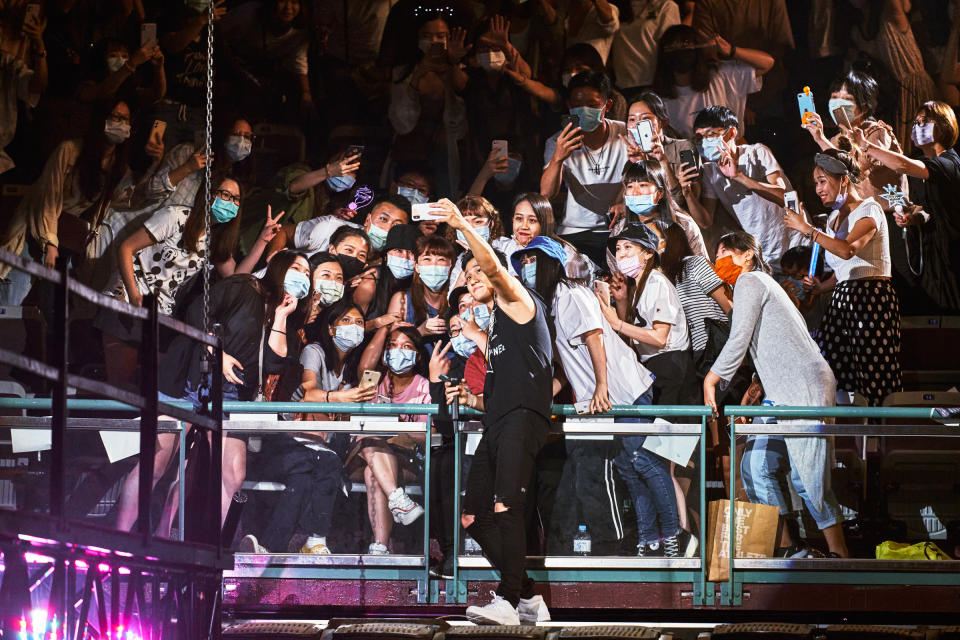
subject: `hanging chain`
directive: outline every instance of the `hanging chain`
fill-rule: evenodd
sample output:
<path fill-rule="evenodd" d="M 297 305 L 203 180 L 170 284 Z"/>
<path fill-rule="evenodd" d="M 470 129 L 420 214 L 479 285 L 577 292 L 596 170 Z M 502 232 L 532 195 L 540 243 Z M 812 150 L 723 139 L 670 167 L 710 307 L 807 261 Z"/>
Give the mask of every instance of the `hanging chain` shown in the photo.
<path fill-rule="evenodd" d="M 206 93 L 204 151 L 207 156 L 204 169 L 204 195 L 205 199 L 204 216 L 204 249 L 205 253 L 202 272 L 203 280 L 203 328 L 206 333 L 210 333 L 211 329 L 209 297 L 212 243 L 211 238 L 211 181 L 212 169 L 209 157 L 212 146 L 213 98 L 213 70 L 215 1 L 211 0 L 208 4 Z M 209 375 L 205 375 L 201 384 L 209 389 L 211 381 Z M 204 367 L 204 374 L 209 374 L 212 369 L 208 362 Z"/>

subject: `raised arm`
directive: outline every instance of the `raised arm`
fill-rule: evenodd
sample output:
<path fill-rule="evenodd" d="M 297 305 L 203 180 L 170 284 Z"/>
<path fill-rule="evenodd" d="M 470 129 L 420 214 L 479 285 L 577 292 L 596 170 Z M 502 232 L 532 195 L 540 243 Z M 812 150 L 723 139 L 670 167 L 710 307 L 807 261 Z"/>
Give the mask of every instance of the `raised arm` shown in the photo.
<path fill-rule="evenodd" d="M 851 129 L 850 135 L 853 143 L 867 154 L 872 159 L 882 164 L 897 173 L 925 180 L 929 178 L 929 171 L 926 165 L 920 160 L 910 158 L 894 150 L 881 147 L 870 141 L 860 128 Z"/>

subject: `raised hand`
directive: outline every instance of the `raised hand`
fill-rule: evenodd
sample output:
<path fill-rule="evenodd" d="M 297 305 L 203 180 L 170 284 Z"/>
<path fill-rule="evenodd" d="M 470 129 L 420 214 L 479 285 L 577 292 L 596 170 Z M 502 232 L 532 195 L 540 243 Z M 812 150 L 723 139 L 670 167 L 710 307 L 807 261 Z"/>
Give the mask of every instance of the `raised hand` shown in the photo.
<path fill-rule="evenodd" d="M 460 27 L 455 27 L 451 32 L 450 37 L 447 42 L 447 55 L 451 63 L 455 64 L 464 58 L 472 47 L 472 45 L 465 45 L 466 31 Z"/>
<path fill-rule="evenodd" d="M 452 343 L 448 341 L 445 345 L 443 342 L 438 342 L 435 346 L 431 355 L 428 367 L 430 382 L 439 383 L 441 375 L 447 375 L 450 368 L 451 360 L 446 357 L 450 350 Z"/>
<path fill-rule="evenodd" d="M 577 149 L 582 146 L 583 137 L 580 126 L 574 127 L 572 123 L 568 123 L 558 136 L 553 156 L 553 160 L 558 163 L 562 163 Z"/>
<path fill-rule="evenodd" d="M 284 216 L 285 211 L 279 212 L 276 217 L 272 217 L 272 207 L 267 204 L 267 212 L 265 224 L 258 237 L 258 240 L 268 244 L 276 235 L 279 231 L 281 226 L 278 221 Z"/>
<path fill-rule="evenodd" d="M 740 172 L 738 165 L 726 151 L 722 151 L 718 164 L 722 174 L 729 179 L 733 180 L 736 179 Z"/>
<path fill-rule="evenodd" d="M 211 151 L 207 152 L 205 144 L 187 160 L 187 165 L 191 172 L 194 172 L 205 168 L 207 164 L 213 162 L 214 153 Z"/>
<path fill-rule="evenodd" d="M 506 156 L 498 155 L 498 150 L 492 148 L 483 166 L 483 170 L 489 173 L 490 175 L 498 173 L 505 173 L 509 167 L 508 157 Z"/>
<path fill-rule="evenodd" d="M 285 293 L 281 304 L 276 307 L 275 314 L 278 317 L 286 318 L 288 316 L 296 309 L 298 302 L 297 298 L 289 294 Z"/>

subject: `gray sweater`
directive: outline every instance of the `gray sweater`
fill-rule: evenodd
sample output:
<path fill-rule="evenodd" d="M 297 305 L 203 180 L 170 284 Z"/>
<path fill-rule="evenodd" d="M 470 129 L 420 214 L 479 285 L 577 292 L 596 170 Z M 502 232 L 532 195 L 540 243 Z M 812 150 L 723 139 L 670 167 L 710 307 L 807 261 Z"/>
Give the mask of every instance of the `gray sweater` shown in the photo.
<path fill-rule="evenodd" d="M 767 398 L 776 405 L 801 406 L 834 406 L 837 386 L 835 376 L 808 332 L 804 319 L 781 286 L 767 274 L 754 271 L 739 276 L 734 289 L 734 302 L 729 339 L 710 370 L 721 378 L 729 381 L 749 350 Z M 785 437 L 792 466 L 796 468 L 812 502 L 821 509 L 824 488 L 829 487 L 826 437 Z"/>

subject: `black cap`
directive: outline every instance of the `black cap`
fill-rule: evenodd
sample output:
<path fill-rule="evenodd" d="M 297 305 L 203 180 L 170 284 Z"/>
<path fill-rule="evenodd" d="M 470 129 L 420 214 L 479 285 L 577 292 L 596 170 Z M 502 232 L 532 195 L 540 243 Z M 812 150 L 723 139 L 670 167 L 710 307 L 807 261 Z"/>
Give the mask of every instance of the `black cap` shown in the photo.
<path fill-rule="evenodd" d="M 470 292 L 467 286 L 460 286 L 453 289 L 448 295 L 448 311 L 447 318 L 448 320 L 459 313 L 458 311 L 460 298 Z"/>
<path fill-rule="evenodd" d="M 417 239 L 422 235 L 417 225 L 405 224 L 393 226 L 389 231 L 382 252 L 384 254 L 393 249 L 408 250 L 415 253 Z"/>
<path fill-rule="evenodd" d="M 612 236 L 608 239 L 608 248 L 615 256 L 617 242 L 620 240 L 626 240 L 639 245 L 653 252 L 655 256 L 655 260 L 659 263 L 659 252 L 658 250 L 660 239 L 654 231 L 645 224 L 637 222 L 627 223 L 619 234 Z"/>

